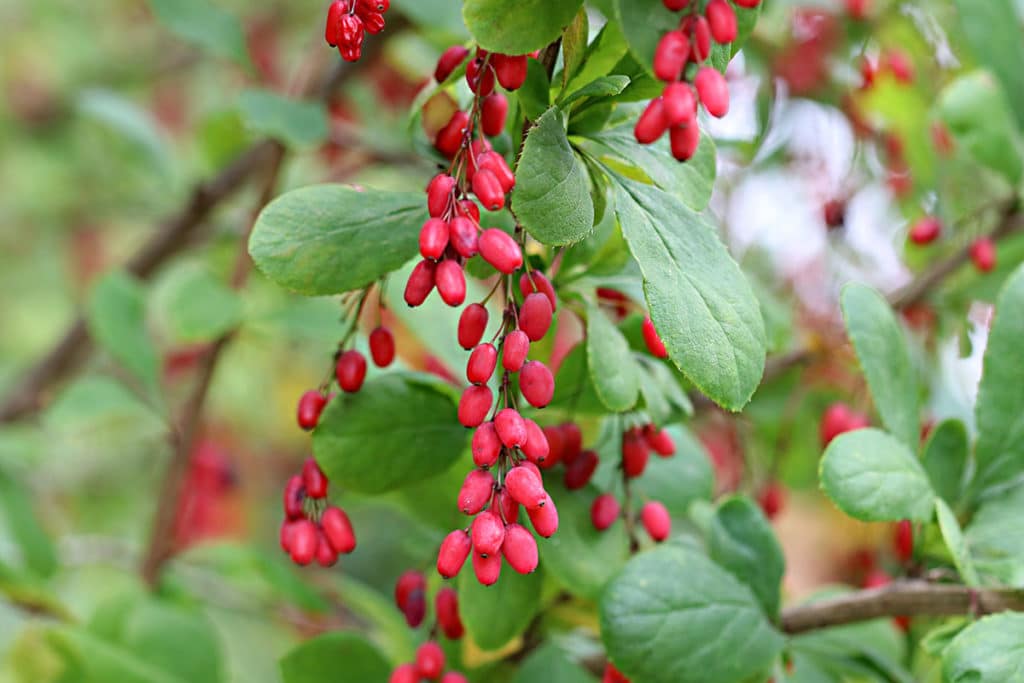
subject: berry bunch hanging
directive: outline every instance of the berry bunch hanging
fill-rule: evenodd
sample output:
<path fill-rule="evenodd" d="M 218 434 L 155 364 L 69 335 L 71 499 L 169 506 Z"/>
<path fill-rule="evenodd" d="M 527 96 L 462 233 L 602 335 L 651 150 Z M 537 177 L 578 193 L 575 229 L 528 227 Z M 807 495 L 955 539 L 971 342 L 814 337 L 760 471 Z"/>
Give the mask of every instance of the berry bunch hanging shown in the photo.
<path fill-rule="evenodd" d="M 361 58 L 363 41 L 367 33 L 376 35 L 385 28 L 385 15 L 390 6 L 390 0 L 334 0 L 329 7 L 326 21 L 325 36 L 326 42 L 332 47 L 336 47 L 345 61 L 354 62 Z"/>
<path fill-rule="evenodd" d="M 356 537 L 350 521 L 345 511 L 327 502 L 328 480 L 314 459 L 310 458 L 304 463 L 301 473 L 293 476 L 287 483 L 284 493 L 284 506 L 285 518 L 281 525 L 280 538 L 281 547 L 297 565 L 304 566 L 310 564 L 314 559 L 323 567 L 335 566 L 339 555 L 351 553 L 356 548 Z"/>
<path fill-rule="evenodd" d="M 727 45 L 736 39 L 738 31 L 736 12 L 728 0 L 710 0 L 701 16 L 696 0 L 663 0 L 665 7 L 682 14 L 679 27 L 663 35 L 656 49 L 652 66 L 655 76 L 666 84 L 661 95 L 650 102 L 636 123 L 634 134 L 640 144 L 652 144 L 668 132 L 672 154 L 678 161 L 686 161 L 693 157 L 699 145 L 700 133 L 697 121 L 697 104 L 701 104 L 710 115 L 720 118 L 727 114 L 729 107 L 728 86 L 722 73 L 708 63 L 713 42 Z M 757 7 L 761 0 L 732 0 L 743 8 Z"/>

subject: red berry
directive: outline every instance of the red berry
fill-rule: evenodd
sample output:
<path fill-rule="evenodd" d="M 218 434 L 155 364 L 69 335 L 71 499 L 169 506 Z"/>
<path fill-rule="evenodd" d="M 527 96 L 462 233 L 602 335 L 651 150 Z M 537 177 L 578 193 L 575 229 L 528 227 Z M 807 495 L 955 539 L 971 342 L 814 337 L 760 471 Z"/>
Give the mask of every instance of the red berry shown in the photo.
<path fill-rule="evenodd" d="M 328 480 L 316 462 L 314 458 L 309 458 L 303 463 L 302 474 L 302 479 L 305 492 L 310 498 L 319 499 L 326 497 L 328 490 Z"/>
<path fill-rule="evenodd" d="M 461 147 L 465 138 L 466 129 L 469 125 L 469 114 L 461 110 L 455 112 L 449 121 L 438 133 L 435 139 L 435 148 L 448 158 L 453 158 Z"/>
<path fill-rule="evenodd" d="M 438 591 L 435 598 L 435 611 L 438 625 L 446 637 L 451 640 L 460 639 L 464 633 L 464 626 L 460 617 L 458 605 L 458 596 L 455 590 L 446 586 Z"/>
<path fill-rule="evenodd" d="M 471 449 L 474 462 L 477 466 L 486 468 L 494 466 L 497 462 L 502 446 L 500 439 L 497 434 L 493 422 L 485 422 L 476 429 L 472 440 Z"/>
<path fill-rule="evenodd" d="M 896 524 L 893 542 L 893 548 L 895 556 L 900 562 L 905 563 L 911 560 L 913 556 L 914 544 L 912 523 L 908 520 L 902 520 Z"/>
<path fill-rule="evenodd" d="M 318 533 L 315 524 L 309 520 L 303 519 L 293 523 L 290 534 L 289 543 L 290 554 L 293 562 L 301 566 L 305 566 L 311 563 L 316 555 L 318 544 Z"/>
<path fill-rule="evenodd" d="M 656 428 L 654 425 L 647 425 L 643 431 L 643 436 L 648 446 L 657 454 L 662 457 L 669 457 L 674 455 L 676 447 L 673 439 L 665 430 Z"/>
<path fill-rule="evenodd" d="M 311 430 L 316 427 L 323 410 L 327 404 L 328 400 L 319 391 L 311 390 L 306 392 L 302 395 L 298 404 L 297 415 L 297 420 L 300 427 L 305 430 Z"/>
<path fill-rule="evenodd" d="M 527 459 L 537 464 L 544 462 L 547 458 L 549 454 L 549 445 L 544 432 L 537 423 L 530 419 L 524 419 L 526 427 L 527 439 L 520 449 Z"/>
<path fill-rule="evenodd" d="M 582 433 L 579 425 L 573 422 L 567 422 L 559 426 L 562 433 L 563 445 L 562 458 L 566 463 L 570 463 L 581 454 L 583 442 Z"/>
<path fill-rule="evenodd" d="M 731 5 L 725 0 L 710 0 L 705 11 L 705 15 L 707 19 L 713 39 L 718 43 L 723 44 L 731 43 L 736 39 L 738 31 L 736 14 Z"/>
<path fill-rule="evenodd" d="M 506 90 L 514 91 L 520 88 L 525 82 L 528 71 L 527 55 L 513 56 L 509 55 L 495 54 L 492 58 L 494 68 L 498 81 Z"/>
<path fill-rule="evenodd" d="M 606 664 L 605 670 L 602 679 L 602 683 L 631 683 L 629 679 L 625 676 L 609 661 Z M 690 0 L 684 0 L 684 7 L 686 2 Z M 670 0 L 666 0 L 667 3 Z"/>
<path fill-rule="evenodd" d="M 472 561 L 474 572 L 478 581 L 485 586 L 490 586 L 497 582 L 500 575 L 502 560 L 501 555 L 497 553 L 486 557 L 474 552 L 472 555 Z"/>
<path fill-rule="evenodd" d="M 548 456 L 542 464 L 543 469 L 547 469 L 562 461 L 565 447 L 565 440 L 563 434 L 563 429 L 559 426 L 545 426 L 542 431 L 549 446 L 549 451 Z"/>
<path fill-rule="evenodd" d="M 527 431 L 525 422 L 521 415 L 515 410 L 511 408 L 505 408 L 498 412 L 494 420 L 495 428 L 498 435 L 504 445 L 510 448 L 519 447 L 526 443 L 527 439 Z"/>
<path fill-rule="evenodd" d="M 592 524 L 596 530 L 603 531 L 611 527 L 618 518 L 621 512 L 621 507 L 615 496 L 609 493 L 599 495 L 594 501 L 590 511 Z"/>
<path fill-rule="evenodd" d="M 432 179 L 427 188 L 428 204 L 428 211 L 431 217 L 437 218 L 443 216 L 449 207 L 457 182 L 455 178 L 447 174 L 442 173 L 437 175 Z"/>
<path fill-rule="evenodd" d="M 486 307 L 478 303 L 473 303 L 466 307 L 460 316 L 458 327 L 458 344 L 465 349 L 473 348 L 480 342 L 486 327 L 489 315 Z"/>
<path fill-rule="evenodd" d="M 438 260 L 444 253 L 449 241 L 449 224 L 440 218 L 430 218 L 424 224 L 420 231 L 419 244 L 420 253 L 424 258 Z"/>
<path fill-rule="evenodd" d="M 544 505 L 549 498 L 543 487 L 542 478 L 524 464 L 512 468 L 505 477 L 505 488 L 510 497 L 529 511 Z"/>
<path fill-rule="evenodd" d="M 324 534 L 331 546 L 337 553 L 344 554 L 351 553 L 356 547 L 356 539 L 352 525 L 346 513 L 338 507 L 331 506 L 326 509 L 321 517 L 320 523 Z"/>
<path fill-rule="evenodd" d="M 914 69 L 912 61 L 907 54 L 899 50 L 890 50 L 885 57 L 885 63 L 897 81 L 906 84 L 911 83 L 914 79 Z"/>
<path fill-rule="evenodd" d="M 424 259 L 412 271 L 407 282 L 404 294 L 405 301 L 411 307 L 419 306 L 424 302 L 434 288 L 436 265 L 434 261 Z"/>
<path fill-rule="evenodd" d="M 389 679 L 389 683 L 419 683 L 419 676 L 413 663 L 407 663 L 399 666 L 393 671 Z"/>
<path fill-rule="evenodd" d="M 504 193 L 510 192 L 515 187 L 515 176 L 504 157 L 496 152 L 490 151 L 480 154 L 477 160 L 479 169 L 485 169 L 491 171 L 497 178 Z"/>
<path fill-rule="evenodd" d="M 465 515 L 474 515 L 482 511 L 492 497 L 495 480 L 489 471 L 478 469 L 473 469 L 466 475 L 458 496 L 458 507 Z"/>
<path fill-rule="evenodd" d="M 497 136 L 501 134 L 505 128 L 509 104 L 507 98 L 502 93 L 494 93 L 483 100 L 481 107 L 481 128 L 485 135 L 492 136 Z"/>
<path fill-rule="evenodd" d="M 458 202 L 458 210 L 459 214 L 472 220 L 475 224 L 479 224 L 481 216 L 479 207 L 477 206 L 475 202 L 469 199 L 463 199 Z"/>
<path fill-rule="evenodd" d="M 426 589 L 426 578 L 422 573 L 414 570 L 408 570 L 401 575 L 396 582 L 394 595 L 395 603 L 399 610 L 405 611 L 408 605 L 410 599 L 416 592 L 423 593 Z"/>
<path fill-rule="evenodd" d="M 755 8 L 759 6 L 762 0 L 732 0 L 736 5 L 747 9 L 751 9 Z"/>
<path fill-rule="evenodd" d="M 672 11 L 679 11 L 686 8 L 691 0 L 663 0 L 663 3 L 666 8 Z"/>
<path fill-rule="evenodd" d="M 327 568 L 332 567 L 337 563 L 338 557 L 338 552 L 330 545 L 322 530 L 318 534 L 316 557 L 317 563 L 321 566 Z"/>
<path fill-rule="evenodd" d="M 424 643 L 417 649 L 415 661 L 416 669 L 419 677 L 434 680 L 438 679 L 443 671 L 445 663 L 445 655 L 439 645 L 434 641 L 429 641 Z"/>
<path fill-rule="evenodd" d="M 505 204 L 505 191 L 497 175 L 490 170 L 481 168 L 475 174 L 472 181 L 472 189 L 483 206 L 490 211 L 497 211 L 503 208 Z"/>
<path fill-rule="evenodd" d="M 291 534 L 295 523 L 286 519 L 283 520 L 280 528 L 279 537 L 280 546 L 285 553 L 290 553 L 290 544 Z"/>
<path fill-rule="evenodd" d="M 284 508 L 286 516 L 289 520 L 293 520 L 298 519 L 304 516 L 303 503 L 306 494 L 303 483 L 303 477 L 299 475 L 294 475 L 289 480 L 285 488 L 284 495 Z"/>
<path fill-rule="evenodd" d="M 454 307 L 460 305 L 464 302 L 466 294 L 466 282 L 464 270 L 461 264 L 454 260 L 447 259 L 437 264 L 435 272 L 435 285 L 443 301 L 450 306 Z"/>
<path fill-rule="evenodd" d="M 543 273 L 535 270 L 521 274 L 519 282 L 519 288 L 524 299 L 532 293 L 537 292 L 544 294 L 550 300 L 552 311 L 557 310 L 557 299 L 553 285 Z"/>
<path fill-rule="evenodd" d="M 367 368 L 366 360 L 362 353 L 356 350 L 350 350 L 341 354 L 336 364 L 336 378 L 340 387 L 343 391 L 351 393 L 358 392 L 362 386 L 365 379 Z"/>
<path fill-rule="evenodd" d="M 623 436 L 622 453 L 622 465 L 625 476 L 629 478 L 633 478 L 641 476 L 645 470 L 649 459 L 649 447 L 642 437 L 635 430 L 631 430 Z"/>
<path fill-rule="evenodd" d="M 325 41 L 332 47 L 336 47 L 340 40 L 340 20 L 347 10 L 348 6 L 347 0 L 336 0 L 330 4 L 327 16 L 325 32 Z"/>
<path fill-rule="evenodd" d="M 823 414 L 820 426 L 820 437 L 823 446 L 827 446 L 835 437 L 843 433 L 870 426 L 867 416 L 853 410 L 843 403 L 838 402 L 829 406 Z"/>
<path fill-rule="evenodd" d="M 683 125 L 696 126 L 697 105 L 696 98 L 690 85 L 684 82 L 674 82 L 667 84 L 662 94 L 664 120 L 667 126 L 672 127 Z"/>
<path fill-rule="evenodd" d="M 495 83 L 495 72 L 491 65 L 485 65 L 483 60 L 479 55 L 468 62 L 466 72 L 466 81 L 472 91 L 481 97 L 485 97 L 489 95 L 493 92 Z"/>
<path fill-rule="evenodd" d="M 386 13 L 390 6 L 390 0 L 356 0 L 356 11 L 361 14 L 368 13 Z"/>
<path fill-rule="evenodd" d="M 468 381 L 474 384 L 484 384 L 489 381 L 494 372 L 497 362 L 497 350 L 491 343 L 477 345 L 471 354 L 467 364 L 466 376 Z"/>
<path fill-rule="evenodd" d="M 937 239 L 941 232 L 941 224 L 938 219 L 928 216 L 921 219 L 912 226 L 909 235 L 911 241 L 917 245 L 925 245 L 929 244 Z"/>
<path fill-rule="evenodd" d="M 571 463 L 567 463 L 564 476 L 564 482 L 567 489 L 572 490 L 577 490 L 583 488 L 589 483 L 593 476 L 599 463 L 599 457 L 595 451 L 588 450 L 579 454 Z"/>
<path fill-rule="evenodd" d="M 504 369 L 510 372 L 519 372 L 524 363 L 530 347 L 530 342 L 525 332 L 519 330 L 515 330 L 506 335 L 504 340 L 502 352 L 502 364 Z"/>
<path fill-rule="evenodd" d="M 449 230 L 448 234 L 450 243 L 457 253 L 464 258 L 470 258 L 478 252 L 478 229 L 471 219 L 462 216 L 457 216 L 451 220 L 448 226 Z"/>
<path fill-rule="evenodd" d="M 991 272 L 996 267 L 996 249 L 995 244 L 990 238 L 980 238 L 970 246 L 970 256 L 976 268 L 983 273 Z"/>
<path fill-rule="evenodd" d="M 496 513 L 487 510 L 482 512 L 475 517 L 471 527 L 471 535 L 474 551 L 479 554 L 488 556 L 498 554 L 505 537 L 505 525 Z"/>
<path fill-rule="evenodd" d="M 756 499 L 764 514 L 769 520 L 773 519 L 777 516 L 784 506 L 785 496 L 783 487 L 777 482 L 772 481 L 765 484 L 758 494 Z"/>
<path fill-rule="evenodd" d="M 374 364 L 380 367 L 387 367 L 394 361 L 395 355 L 395 340 L 390 330 L 385 327 L 377 327 L 369 334 L 369 348 Z"/>
<path fill-rule="evenodd" d="M 694 156 L 699 146 L 700 140 L 700 130 L 695 120 L 689 126 L 676 126 L 670 129 L 670 146 L 673 157 L 679 161 L 683 162 L 687 161 Z"/>
<path fill-rule="evenodd" d="M 339 45 L 346 45 L 350 47 L 361 45 L 363 38 L 363 32 L 364 28 L 362 19 L 355 15 L 349 14 L 343 14 L 339 21 Z"/>
<path fill-rule="evenodd" d="M 677 81 L 687 61 L 690 51 L 689 39 L 680 31 L 669 31 L 663 35 L 656 48 L 653 61 L 653 70 L 656 77 L 660 80 L 668 82 Z"/>
<path fill-rule="evenodd" d="M 657 332 L 650 316 L 647 316 L 642 325 L 642 334 L 646 346 L 649 352 L 654 356 L 658 358 L 666 358 L 668 354 L 666 347 Z"/>
<path fill-rule="evenodd" d="M 827 228 L 834 229 L 840 227 L 845 223 L 846 204 L 844 200 L 838 199 L 831 199 L 825 203 L 823 210 L 824 218 Z"/>
<path fill-rule="evenodd" d="M 544 408 L 551 402 L 554 393 L 555 383 L 553 375 L 546 365 L 539 361 L 529 361 L 522 366 L 520 377 L 520 389 L 524 397 L 530 405 L 536 408 Z"/>
<path fill-rule="evenodd" d="M 437 63 L 434 74 L 435 80 L 440 83 L 446 80 L 451 74 L 466 58 L 469 54 L 469 50 L 465 47 L 460 45 L 455 45 L 450 47 L 442 54 Z"/>
<path fill-rule="evenodd" d="M 523 266 L 523 257 L 521 249 L 512 236 L 497 228 L 490 228 L 483 231 L 479 239 L 479 247 L 480 253 L 484 260 L 500 272 L 510 274 Z"/>
<path fill-rule="evenodd" d="M 531 509 L 527 508 L 527 512 L 535 531 L 541 536 L 545 538 L 549 538 L 557 532 L 559 521 L 557 509 L 552 499 L 547 495 L 542 506 Z"/>
<path fill-rule="evenodd" d="M 502 547 L 502 553 L 515 572 L 522 574 L 529 574 L 536 570 L 539 561 L 537 544 L 533 535 L 524 527 L 518 524 L 509 524 L 505 529 L 504 541 Z"/>
<path fill-rule="evenodd" d="M 496 492 L 493 507 L 501 516 L 504 522 L 512 523 L 518 520 L 520 504 L 508 493 L 506 488 L 502 487 Z"/>
<path fill-rule="evenodd" d="M 459 422 L 466 427 L 476 427 L 483 423 L 492 404 L 493 398 L 492 391 L 486 386 L 474 385 L 465 389 L 460 399 L 458 410 Z"/>
<path fill-rule="evenodd" d="M 469 683 L 468 679 L 462 674 L 458 672 L 450 671 L 442 676 L 440 683 Z"/>
<path fill-rule="evenodd" d="M 551 303 L 547 296 L 541 293 L 533 293 L 526 297 L 519 311 L 519 327 L 531 341 L 539 341 L 546 335 L 552 323 L 553 313 Z"/>
<path fill-rule="evenodd" d="M 718 70 L 711 67 L 702 67 L 697 73 L 694 82 L 701 102 L 710 115 L 720 118 L 728 114 L 729 104 L 729 95 L 728 86 L 724 77 Z"/>
<path fill-rule="evenodd" d="M 649 501 L 641 508 L 641 520 L 645 529 L 654 541 L 659 542 L 664 541 L 671 534 L 671 519 L 667 508 L 661 503 L 657 501 Z"/>
<path fill-rule="evenodd" d="M 709 57 L 711 48 L 711 34 L 710 27 L 706 19 L 702 16 L 692 17 L 692 16 L 683 22 L 682 31 L 689 34 L 691 47 L 691 59 L 698 63 L 702 63 Z"/>
<path fill-rule="evenodd" d="M 362 16 L 366 32 L 375 35 L 383 31 L 386 23 L 383 14 L 379 12 L 369 12 Z"/>
<path fill-rule="evenodd" d="M 457 576 L 469 555 L 472 545 L 469 534 L 462 529 L 450 532 L 442 543 L 438 554 L 437 565 L 438 574 L 447 579 Z"/>
<path fill-rule="evenodd" d="M 665 132 L 667 128 L 664 114 L 662 97 L 658 97 L 652 100 L 638 119 L 634 129 L 634 134 L 637 141 L 642 144 L 651 144 L 660 138 Z"/>

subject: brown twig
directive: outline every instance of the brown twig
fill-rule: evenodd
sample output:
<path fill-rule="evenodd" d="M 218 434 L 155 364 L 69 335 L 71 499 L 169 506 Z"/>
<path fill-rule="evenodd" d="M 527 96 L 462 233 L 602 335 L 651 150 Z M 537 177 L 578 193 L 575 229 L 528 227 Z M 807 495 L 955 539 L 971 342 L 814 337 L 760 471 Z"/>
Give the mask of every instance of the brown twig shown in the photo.
<path fill-rule="evenodd" d="M 896 582 L 881 588 L 864 590 L 834 598 L 783 609 L 780 621 L 781 630 L 789 634 L 797 634 L 819 629 L 886 617 L 907 616 L 931 616 L 982 615 L 1008 611 L 1024 611 L 1024 590 L 1010 589 L 975 589 L 960 585 L 930 583 L 926 581 L 915 580 Z"/>

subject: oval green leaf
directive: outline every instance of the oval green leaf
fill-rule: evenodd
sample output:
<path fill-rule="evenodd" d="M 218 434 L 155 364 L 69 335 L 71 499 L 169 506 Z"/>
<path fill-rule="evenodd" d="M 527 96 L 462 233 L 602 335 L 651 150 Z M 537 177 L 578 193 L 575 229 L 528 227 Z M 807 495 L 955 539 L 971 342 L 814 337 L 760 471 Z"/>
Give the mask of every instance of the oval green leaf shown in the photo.
<path fill-rule="evenodd" d="M 155 347 L 146 330 L 146 307 L 144 286 L 137 280 L 122 271 L 114 271 L 103 277 L 94 287 L 88 302 L 86 317 L 90 333 L 100 347 L 140 381 L 147 390 L 155 394 L 159 387 L 159 364 Z"/>
<path fill-rule="evenodd" d="M 564 28 L 570 24 L 583 4 L 582 0 L 518 0 L 511 2 L 504 0 L 466 0 L 463 4 L 463 18 L 466 26 L 482 48 L 492 52 L 515 55 L 525 54 L 543 48 L 557 39 Z"/>
<path fill-rule="evenodd" d="M 782 649 L 783 638 L 767 621 L 753 593 L 724 569 L 693 549 L 663 545 L 656 550 L 636 556 L 607 588 L 600 604 L 602 638 L 610 659 L 626 676 L 645 683 L 736 683 L 747 679 L 767 667 Z"/>
<path fill-rule="evenodd" d="M 830 443 L 823 456 L 820 467 L 821 488 L 845 514 L 864 521 L 895 521 L 906 519 L 917 521 L 930 521 L 935 497 L 926 473 L 920 463 L 905 444 L 887 433 L 877 429 L 869 428 L 841 434 Z"/>
<path fill-rule="evenodd" d="M 624 412 L 632 408 L 637 402 L 639 391 L 639 372 L 628 342 L 619 330 L 596 304 L 590 304 L 587 310 L 587 330 L 586 347 L 588 368 L 598 398 L 611 412 Z"/>
<path fill-rule="evenodd" d="M 1004 613 L 983 618 L 961 632 L 946 649 L 942 659 L 943 680 L 947 683 L 1006 683 L 1019 680 L 1024 669 L 1024 614 L 1014 613 Z"/>
<path fill-rule="evenodd" d="M 767 615 L 773 618 L 777 615 L 780 602 L 781 580 L 786 566 L 781 547 L 771 526 L 757 505 L 746 497 L 734 497 L 719 505 L 712 519 L 708 540 L 708 549 L 710 557 L 751 588 Z"/>
<path fill-rule="evenodd" d="M 540 569 L 526 576 L 514 572 L 505 562 L 498 582 L 491 586 L 483 586 L 477 580 L 468 562 L 458 578 L 459 601 L 461 617 L 468 633 L 482 650 L 494 650 L 499 649 L 524 631 L 539 610 L 543 577 Z"/>
<path fill-rule="evenodd" d="M 980 585 L 980 581 L 962 531 L 955 515 L 948 505 L 940 498 L 935 499 L 937 521 L 944 541 L 963 582 L 969 586 L 976 587 Z"/>
<path fill-rule="evenodd" d="M 955 419 L 949 419 L 940 423 L 932 430 L 924 447 L 922 463 L 928 475 L 936 495 L 951 503 L 956 503 L 961 496 L 969 452 L 969 446 L 966 428 L 962 421 Z"/>
<path fill-rule="evenodd" d="M 307 683 L 311 681 L 331 681 L 335 683 L 363 683 L 373 681 L 386 681 L 392 668 L 377 648 L 364 638 L 353 633 L 337 632 L 323 635 L 303 643 L 286 655 L 280 662 L 281 672 L 284 683 Z"/>
<path fill-rule="evenodd" d="M 425 201 L 420 193 L 400 193 L 368 189 L 363 191 L 339 185 L 316 185 L 286 193 L 269 204 L 259 216 L 249 243 L 249 252 L 259 270 L 282 287 L 311 296 L 336 294 L 360 288 L 401 266 L 418 253 L 418 235 L 426 216 Z"/>

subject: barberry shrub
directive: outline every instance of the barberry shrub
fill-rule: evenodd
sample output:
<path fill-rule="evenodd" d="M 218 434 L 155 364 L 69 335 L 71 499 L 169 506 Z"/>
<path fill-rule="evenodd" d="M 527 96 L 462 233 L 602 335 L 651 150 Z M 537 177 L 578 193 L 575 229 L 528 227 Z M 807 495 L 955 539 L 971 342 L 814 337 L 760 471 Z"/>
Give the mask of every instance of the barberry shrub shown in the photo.
<path fill-rule="evenodd" d="M 214 5 L 151 1 L 155 15 L 179 36 L 253 68 L 266 83 L 295 94 L 317 62 L 330 64 L 327 106 L 260 90 L 245 90 L 231 121 L 268 137 L 241 157 L 270 175 L 226 287 L 218 278 L 220 239 L 208 264 L 171 267 L 147 292 L 150 251 L 92 287 L 83 324 L 104 355 L 89 371 L 111 375 L 74 384 L 46 409 L 45 430 L 127 403 L 133 424 L 150 417 L 178 454 L 158 484 L 154 530 L 145 548 L 71 537 L 53 546 L 25 489 L 0 465 L 0 507 L 14 542 L 0 544 L 0 594 L 19 610 L 16 638 L 0 630 L 1 680 L 29 681 L 442 683 L 717 683 L 1008 682 L 1024 672 L 1024 553 L 1019 542 L 1024 480 L 1024 279 L 1021 208 L 1024 41 L 1012 1 L 792 3 L 770 0 L 346 0 L 291 7 L 319 48 L 285 89 L 262 25 L 251 27 L 247 63 L 242 29 Z M 280 467 L 232 454 L 242 436 L 222 434 L 199 414 L 211 383 L 219 412 L 252 414 L 250 440 L 289 443 L 303 452 Z M 124 554 L 144 579 L 111 601 L 92 597 L 96 578 L 57 571 Z M 841 174 L 814 152 L 825 126 L 807 110 L 840 119 L 849 143 Z M 200 187 L 179 222 L 210 211 L 215 196 L 240 182 L 233 163 L 219 181 Z M 236 342 L 265 366 L 217 376 L 218 356 Z M 288 189 L 275 194 L 285 155 L 315 144 L 319 162 L 286 175 Z M 83 97 L 98 119 L 125 120 L 149 148 L 160 146 L 111 103 Z M 236 509 L 262 482 L 275 490 L 243 521 Z M 265 357 L 281 319 L 289 319 L 286 353 Z M 252 306 L 240 295 L 249 258 L 259 274 Z M 207 542 L 240 536 L 248 526 L 263 546 Z M 197 373 L 197 390 L 176 392 L 179 373 Z M 160 374 L 155 338 L 173 346 Z M 226 123 L 218 118 L 202 136 L 219 140 Z M 165 408 L 183 394 L 182 414 Z M 288 386 L 281 402 L 269 386 Z"/>

